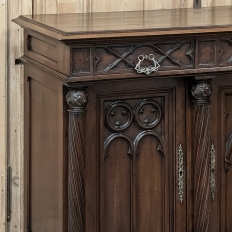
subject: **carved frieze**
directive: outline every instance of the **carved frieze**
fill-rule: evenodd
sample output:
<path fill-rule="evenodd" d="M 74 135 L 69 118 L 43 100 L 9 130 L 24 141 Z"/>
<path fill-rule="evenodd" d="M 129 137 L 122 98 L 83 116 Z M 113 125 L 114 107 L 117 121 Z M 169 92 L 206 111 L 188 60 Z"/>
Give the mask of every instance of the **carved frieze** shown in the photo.
<path fill-rule="evenodd" d="M 152 54 L 155 58 L 156 62 L 160 65 L 159 70 L 180 69 L 193 68 L 194 63 L 193 58 L 194 49 L 193 45 L 193 41 L 186 41 L 182 42 L 179 42 L 147 44 L 123 45 L 121 46 L 95 46 L 95 73 L 107 73 L 111 72 L 116 73 L 122 72 L 124 69 L 128 73 L 134 73 L 136 65 L 138 62 L 138 57 L 143 54 L 146 55 Z M 151 64 L 143 64 L 148 66 Z"/>
<path fill-rule="evenodd" d="M 232 39 L 227 39 L 223 40 L 220 40 L 219 43 L 219 65 L 223 66 L 227 66 L 232 65 Z"/>
<path fill-rule="evenodd" d="M 224 66 L 232 66 L 232 39 L 228 38 L 223 39 L 219 38 L 212 39 L 208 38 L 204 38 L 200 40 L 194 38 L 186 41 L 149 42 L 137 42 L 129 44 L 112 44 L 98 45 L 98 44 L 87 47 L 73 47 L 71 55 L 71 76 L 94 76 L 108 74 L 118 74 L 122 73 L 125 75 L 129 74 L 142 75 L 158 75 L 159 72 L 165 71 L 180 70 L 179 71 L 188 69 L 188 73 L 191 73 L 191 69 L 203 69 L 207 67 L 212 68 L 218 68 Z M 155 69 L 155 72 L 146 71 L 145 74 L 139 71 L 137 65 L 141 56 L 148 57 L 154 57 L 154 62 L 148 59 L 144 59 L 139 65 L 141 70 L 151 70 Z M 158 67 L 152 67 L 155 63 Z"/>

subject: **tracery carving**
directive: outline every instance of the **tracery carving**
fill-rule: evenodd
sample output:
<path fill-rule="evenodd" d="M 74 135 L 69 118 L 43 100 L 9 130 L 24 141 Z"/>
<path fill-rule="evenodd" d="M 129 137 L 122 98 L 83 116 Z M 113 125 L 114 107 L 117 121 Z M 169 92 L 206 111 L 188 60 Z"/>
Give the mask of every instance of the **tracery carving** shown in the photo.
<path fill-rule="evenodd" d="M 188 68 L 193 67 L 194 61 L 193 57 L 194 47 L 193 41 L 183 41 L 185 42 L 169 43 L 165 43 L 167 44 L 162 43 L 152 44 L 124 45 L 120 47 L 112 46 L 101 46 L 95 47 L 95 63 L 97 72 L 102 72 L 106 73 L 107 72 L 125 69 L 130 73 L 130 69 L 134 69 L 136 65 L 137 61 L 138 54 L 145 54 L 147 49 L 151 52 L 147 54 L 153 53 L 157 57 L 156 61 L 161 67 L 162 70 L 162 63 L 166 60 L 170 62 L 168 66 L 179 68 Z M 105 51 L 110 57 L 111 62 L 107 61 L 104 56 Z M 126 66 L 123 68 L 119 65 L 123 63 Z M 175 52 L 178 51 L 178 55 L 176 57 Z M 168 65 L 164 65 L 165 68 Z"/>
<path fill-rule="evenodd" d="M 133 118 L 133 113 L 131 107 L 127 104 L 123 102 L 114 102 L 108 106 L 105 112 L 105 122 L 107 127 L 112 131 L 116 132 L 120 132 L 125 130 L 131 125 Z"/>
<path fill-rule="evenodd" d="M 113 134 L 107 138 L 107 139 L 104 143 L 104 148 L 106 151 L 104 159 L 106 159 L 109 154 L 108 152 L 108 148 L 111 143 L 116 139 L 120 138 L 124 140 L 128 143 L 128 150 L 127 154 L 132 157 L 134 149 L 133 143 L 129 137 L 129 136 L 126 135 L 122 133 L 118 134 Z"/>
<path fill-rule="evenodd" d="M 231 65 L 232 61 L 232 54 L 231 56 L 232 48 L 232 39 L 225 39 L 223 40 L 224 39 L 220 40 L 219 45 L 219 64 L 224 65 Z"/>
<path fill-rule="evenodd" d="M 136 125 L 141 128 L 147 130 L 147 129 L 151 129 L 155 127 L 159 124 L 160 121 L 162 116 L 162 112 L 161 108 L 158 103 L 153 100 L 149 99 L 144 99 L 144 100 L 139 102 L 135 107 L 134 112 L 134 117 Z"/>
<path fill-rule="evenodd" d="M 160 135 L 156 132 L 152 130 L 146 130 L 148 131 L 144 131 L 138 134 L 134 141 L 134 152 L 135 150 L 136 154 L 138 154 L 137 150 L 139 142 L 140 142 L 142 138 L 146 136 L 150 136 L 154 137 L 157 141 L 158 145 L 157 147 L 157 151 L 162 155 L 164 156 L 163 146 L 162 143 L 162 139 Z"/>

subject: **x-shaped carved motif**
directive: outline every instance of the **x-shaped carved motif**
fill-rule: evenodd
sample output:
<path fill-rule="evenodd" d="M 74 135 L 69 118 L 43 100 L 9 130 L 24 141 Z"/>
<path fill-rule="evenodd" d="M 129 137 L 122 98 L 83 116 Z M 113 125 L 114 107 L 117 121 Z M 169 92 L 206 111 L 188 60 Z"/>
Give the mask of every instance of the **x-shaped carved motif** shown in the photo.
<path fill-rule="evenodd" d="M 157 53 L 161 55 L 156 61 L 160 64 L 164 59 L 168 59 L 171 63 L 180 67 L 184 66 L 181 63 L 180 59 L 176 59 L 171 56 L 171 54 L 182 46 L 182 44 L 187 43 L 185 42 L 179 42 L 173 46 L 166 52 L 164 51 L 156 45 L 152 44 L 142 45 L 134 45 L 127 49 L 125 53 L 121 55 L 111 47 L 100 47 L 117 58 L 114 62 L 109 64 L 107 68 L 102 71 L 106 72 L 109 71 L 114 68 L 117 64 L 121 62 L 125 63 L 128 67 L 135 68 L 135 64 L 131 61 L 127 60 L 128 55 L 133 53 L 136 49 L 144 46 L 151 47 Z M 192 58 L 192 45 L 191 47 L 187 54 L 184 55 L 190 56 L 189 57 L 191 60 Z M 97 64 L 100 60 L 97 56 Z"/>
<path fill-rule="evenodd" d="M 138 46 L 131 46 L 131 47 L 127 49 L 125 53 L 123 54 L 122 55 L 118 53 L 118 52 L 114 50 L 110 47 L 101 47 L 109 53 L 113 55 L 117 58 L 117 60 L 110 64 L 108 66 L 104 71 L 105 72 L 109 71 L 115 67 L 116 65 L 122 61 L 123 62 L 129 67 L 134 68 L 134 67 L 133 63 L 132 63 L 125 58 L 130 54 L 133 53 L 135 49 Z"/>

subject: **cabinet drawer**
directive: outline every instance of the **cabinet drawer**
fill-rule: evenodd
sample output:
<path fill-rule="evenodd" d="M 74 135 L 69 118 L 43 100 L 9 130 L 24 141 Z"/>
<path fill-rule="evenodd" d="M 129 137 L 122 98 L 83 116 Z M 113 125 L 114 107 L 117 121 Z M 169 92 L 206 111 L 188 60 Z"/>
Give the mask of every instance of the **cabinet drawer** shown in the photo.
<path fill-rule="evenodd" d="M 227 37 L 225 38 L 199 38 L 195 38 L 183 41 L 165 39 L 159 42 L 153 41 L 139 43 L 139 42 L 123 44 L 112 43 L 108 44 L 93 44 L 86 47 L 84 46 L 73 47 L 71 51 L 71 76 L 75 77 L 86 76 L 100 76 L 118 74 L 122 74 L 125 76 L 139 76 L 143 72 L 138 72 L 135 70 L 136 66 L 139 62 L 139 56 L 142 55 L 147 56 L 152 55 L 159 66 L 157 71 L 155 74 L 151 73 L 151 75 L 175 74 L 192 74 L 198 70 L 201 72 L 207 72 L 206 68 L 213 68 L 215 72 L 219 68 L 229 69 L 232 64 L 232 40 Z M 153 61 L 146 59 L 141 63 L 141 67 L 153 66 Z"/>

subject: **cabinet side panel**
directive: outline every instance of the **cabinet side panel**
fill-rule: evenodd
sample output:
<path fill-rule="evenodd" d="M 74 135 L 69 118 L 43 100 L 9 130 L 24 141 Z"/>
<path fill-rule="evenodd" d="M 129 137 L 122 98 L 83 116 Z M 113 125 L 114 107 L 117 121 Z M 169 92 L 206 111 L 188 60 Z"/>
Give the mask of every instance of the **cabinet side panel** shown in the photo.
<path fill-rule="evenodd" d="M 30 198 L 30 229 L 34 232 L 41 232 L 54 231 L 59 232 L 63 231 L 63 142 L 62 140 L 63 128 L 62 116 L 63 118 L 62 103 L 58 101 L 62 98 L 58 92 L 46 86 L 35 79 L 30 79 L 30 138 L 31 142 L 29 159 L 30 179 L 30 188 L 29 192 Z"/>

